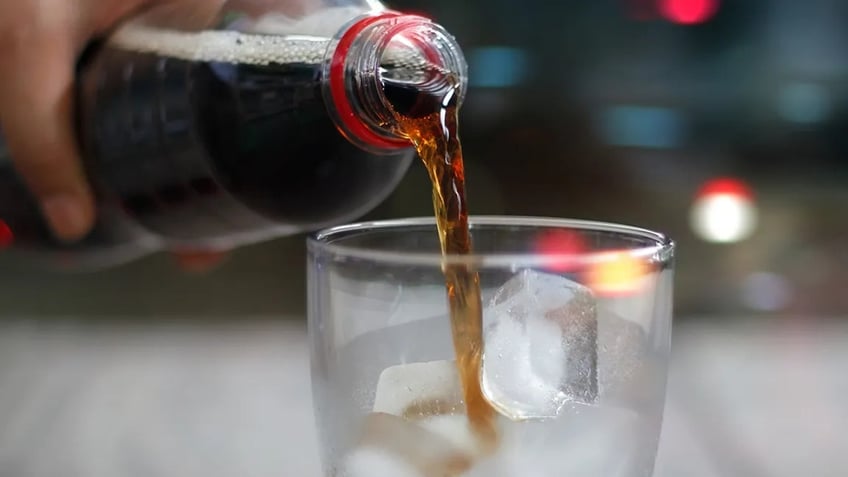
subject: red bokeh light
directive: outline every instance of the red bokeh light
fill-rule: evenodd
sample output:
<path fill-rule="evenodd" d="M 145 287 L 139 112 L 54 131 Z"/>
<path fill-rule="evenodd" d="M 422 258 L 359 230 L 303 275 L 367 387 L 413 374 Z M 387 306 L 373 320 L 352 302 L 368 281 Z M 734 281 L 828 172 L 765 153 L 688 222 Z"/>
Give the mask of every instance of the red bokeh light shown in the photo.
<path fill-rule="evenodd" d="M 10 247 L 14 241 L 14 234 L 11 229 L 4 221 L 0 220 L 0 249 Z"/>
<path fill-rule="evenodd" d="M 578 256 L 586 250 L 586 247 L 583 239 L 579 233 L 573 231 L 559 230 L 551 230 L 540 235 L 537 240 L 536 245 L 536 252 L 549 258 L 546 261 L 546 268 L 552 271 L 561 272 L 566 272 L 575 270 L 579 265 Z"/>
<path fill-rule="evenodd" d="M 748 200 L 753 200 L 754 196 L 752 188 L 743 181 L 738 179 L 726 177 L 719 177 L 711 180 L 703 184 L 696 194 L 696 200 L 709 196 L 720 195 L 729 195 Z"/>
<path fill-rule="evenodd" d="M 716 13 L 719 6 L 719 0 L 658 0 L 658 6 L 659 10 L 664 17 L 672 22 L 685 25 L 692 25 L 705 22 L 712 18 Z"/>

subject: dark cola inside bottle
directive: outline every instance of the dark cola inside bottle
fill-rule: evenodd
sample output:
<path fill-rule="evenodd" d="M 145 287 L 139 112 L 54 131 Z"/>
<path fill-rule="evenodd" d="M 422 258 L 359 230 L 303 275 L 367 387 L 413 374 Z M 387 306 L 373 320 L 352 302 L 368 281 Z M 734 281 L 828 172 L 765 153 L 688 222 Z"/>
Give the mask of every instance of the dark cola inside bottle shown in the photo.
<path fill-rule="evenodd" d="M 77 127 L 85 169 L 98 197 L 98 222 L 90 235 L 78 243 L 64 244 L 54 240 L 32 198 L 8 164 L 0 164 L 0 229 L 0 243 L 79 269 L 121 263 L 162 248 L 222 249 L 353 220 L 379 204 L 399 182 L 415 156 L 408 141 L 392 130 L 390 107 L 417 96 L 417 84 L 426 85 L 428 71 L 446 66 L 433 63 L 448 53 L 457 56 L 449 66 L 462 70 L 464 63 L 457 45 L 403 41 L 405 28 L 420 32 L 440 27 L 423 18 L 387 12 L 365 13 L 349 9 L 321 13 L 332 20 L 309 19 L 305 34 L 279 34 L 279 27 L 266 25 L 249 32 L 229 30 L 181 31 L 137 23 L 121 28 L 82 64 L 77 85 Z M 284 29 L 298 29 L 288 22 Z"/>

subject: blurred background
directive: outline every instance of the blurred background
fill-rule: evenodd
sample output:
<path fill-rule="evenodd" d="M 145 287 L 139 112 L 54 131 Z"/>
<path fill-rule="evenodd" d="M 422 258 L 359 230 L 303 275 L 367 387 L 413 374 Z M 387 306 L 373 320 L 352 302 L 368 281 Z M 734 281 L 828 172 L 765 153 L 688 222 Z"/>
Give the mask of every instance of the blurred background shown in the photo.
<path fill-rule="evenodd" d="M 457 37 L 469 60 L 471 85 L 461 116 L 471 213 L 556 216 L 628 223 L 665 232 L 678 242 L 674 347 L 666 421 L 657 476 L 848 476 L 848 372 L 848 246 L 848 7 L 844 0 L 614 0 L 544 2 L 540 0 L 395 0 L 390 7 L 427 13 Z M 99 475 L 318 475 L 315 450 L 278 446 L 292 431 L 313 440 L 304 336 L 305 252 L 303 235 L 236 250 L 218 267 L 204 274 L 179 273 L 172 258 L 161 253 L 115 269 L 84 275 L 50 274 L 0 256 L 0 476 Z M 427 173 L 415 163 L 396 192 L 366 219 L 431 215 Z M 156 456 L 180 463 L 156 468 Z"/>

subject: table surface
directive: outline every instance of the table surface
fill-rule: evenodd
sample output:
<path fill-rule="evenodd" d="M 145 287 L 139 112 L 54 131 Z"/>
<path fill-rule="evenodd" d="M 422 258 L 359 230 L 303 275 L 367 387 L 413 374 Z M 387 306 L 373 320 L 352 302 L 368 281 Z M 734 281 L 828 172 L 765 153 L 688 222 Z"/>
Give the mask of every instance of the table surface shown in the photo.
<path fill-rule="evenodd" d="M 196 326 L 164 324 L 142 326 L 87 324 L 73 320 L 52 320 L 49 324 L 27 318 L 0 324 L 0 477 L 151 477 L 168 476 L 239 477 L 319 476 L 319 469 L 311 407 L 305 327 L 298 321 L 240 320 L 240 324 Z M 676 328 L 663 435 L 656 477 L 773 476 L 814 475 L 820 477 L 848 475 L 848 403 L 848 324 L 730 321 L 690 321 Z"/>

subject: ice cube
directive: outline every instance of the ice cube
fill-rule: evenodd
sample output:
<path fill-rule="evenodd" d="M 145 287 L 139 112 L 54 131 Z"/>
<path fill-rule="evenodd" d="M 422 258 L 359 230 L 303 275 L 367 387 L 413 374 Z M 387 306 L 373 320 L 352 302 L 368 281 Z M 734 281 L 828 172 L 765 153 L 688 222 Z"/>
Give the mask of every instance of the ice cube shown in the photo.
<path fill-rule="evenodd" d="M 385 369 L 381 374 L 378 382 L 373 412 L 391 414 L 416 423 L 421 427 L 447 440 L 459 450 L 469 456 L 477 456 L 485 452 L 482 442 L 474 434 L 470 427 L 464 406 L 461 388 L 455 362 L 446 360 L 417 363 L 411 363 L 393 366 Z"/>
<path fill-rule="evenodd" d="M 450 415 L 438 415 L 425 418 L 418 422 L 420 426 L 444 438 L 452 443 L 456 449 L 473 458 L 477 458 L 482 456 L 488 452 L 488 448 L 485 441 L 480 439 L 474 432 L 469 423 L 467 415 L 463 414 L 452 414 Z"/>
<path fill-rule="evenodd" d="M 650 343 L 643 327 L 608 310 L 602 309 L 598 316 L 598 348 L 599 392 L 604 400 L 622 405 L 653 405 L 662 401 L 659 395 L 665 390 L 662 381 L 665 372 L 665 368 L 658 356 L 653 356 L 650 350 Z"/>
<path fill-rule="evenodd" d="M 341 475 L 347 477 L 414 477 L 449 476 L 460 475 L 472 466 L 472 457 L 458 447 L 450 440 L 415 423 L 397 416 L 383 413 L 372 413 L 366 419 L 361 442 L 341 462 Z"/>
<path fill-rule="evenodd" d="M 505 283 L 495 294 L 484 309 L 485 330 L 483 364 L 481 383 L 484 395 L 499 412 L 514 420 L 555 417 L 566 402 L 593 403 L 598 399 L 596 301 L 590 289 L 561 276 L 529 270 L 524 270 Z"/>
<path fill-rule="evenodd" d="M 418 363 L 411 363 L 393 366 L 385 369 L 380 375 L 376 391 L 373 411 L 396 415 L 412 419 L 441 414 L 451 414 L 463 411 L 462 393 L 455 361 L 442 360 Z"/>
<path fill-rule="evenodd" d="M 340 477 L 427 477 L 422 474 L 410 463 L 400 456 L 394 455 L 379 448 L 365 447 L 356 449 L 345 458 L 341 466 Z"/>
<path fill-rule="evenodd" d="M 464 477 L 560 477 L 565 476 L 600 477 L 650 476 L 653 453 L 643 445 L 645 435 L 651 433 L 651 426 L 637 412 L 626 409 L 575 404 L 566 404 L 558 417 L 550 420 L 513 423 L 505 426 L 499 452 L 477 463 Z"/>

